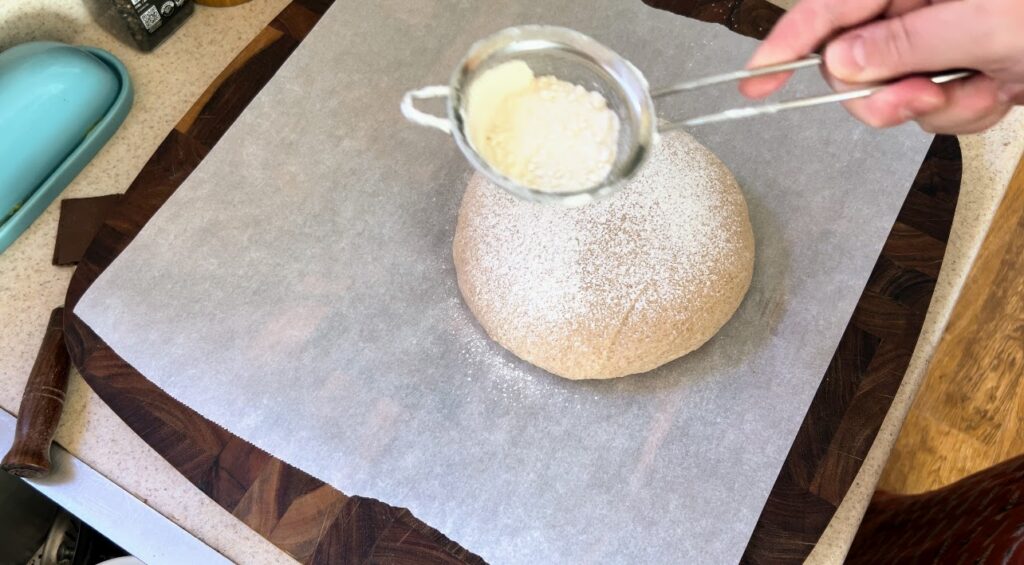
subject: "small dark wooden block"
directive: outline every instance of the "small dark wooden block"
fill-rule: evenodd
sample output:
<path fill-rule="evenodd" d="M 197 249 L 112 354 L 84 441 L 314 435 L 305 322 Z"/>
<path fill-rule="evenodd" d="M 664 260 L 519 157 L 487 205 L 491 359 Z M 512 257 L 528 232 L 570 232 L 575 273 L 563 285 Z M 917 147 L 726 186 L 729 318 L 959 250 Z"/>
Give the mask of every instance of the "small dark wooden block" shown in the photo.
<path fill-rule="evenodd" d="M 53 265 L 63 266 L 73 265 L 78 263 L 108 215 L 121 200 L 122 195 L 116 194 L 89 198 L 62 199 L 53 259 Z"/>

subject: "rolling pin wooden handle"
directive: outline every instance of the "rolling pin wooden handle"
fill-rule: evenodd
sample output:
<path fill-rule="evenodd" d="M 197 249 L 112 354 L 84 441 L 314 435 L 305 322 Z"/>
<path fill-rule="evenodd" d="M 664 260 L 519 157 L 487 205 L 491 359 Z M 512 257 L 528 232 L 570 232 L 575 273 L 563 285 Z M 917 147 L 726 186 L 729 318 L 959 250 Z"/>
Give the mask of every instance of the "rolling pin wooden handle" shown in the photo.
<path fill-rule="evenodd" d="M 63 409 L 68 379 L 69 356 L 65 344 L 63 330 L 63 308 L 55 308 L 51 314 L 44 338 L 24 391 L 19 409 L 14 440 L 11 448 L 0 464 L 0 469 L 17 476 L 35 478 L 46 475 L 50 469 L 50 447 Z"/>

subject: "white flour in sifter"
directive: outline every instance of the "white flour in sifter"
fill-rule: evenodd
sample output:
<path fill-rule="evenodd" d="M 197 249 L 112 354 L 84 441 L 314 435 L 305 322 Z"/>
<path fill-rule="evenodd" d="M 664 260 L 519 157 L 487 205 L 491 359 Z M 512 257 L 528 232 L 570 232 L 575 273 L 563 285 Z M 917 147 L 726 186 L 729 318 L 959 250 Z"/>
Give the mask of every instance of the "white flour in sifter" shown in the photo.
<path fill-rule="evenodd" d="M 467 106 L 467 126 L 470 142 L 478 153 L 496 170 L 522 185 L 545 192 L 568 192 L 586 189 L 601 183 L 610 172 L 616 156 L 620 124 L 618 117 L 601 94 L 551 76 L 536 77 L 526 62 L 516 60 L 504 63 L 488 70 L 475 80 L 469 90 Z"/>
<path fill-rule="evenodd" d="M 737 309 L 749 286 L 753 270 L 754 240 L 745 200 L 733 176 L 713 154 L 687 134 L 675 131 L 665 136 L 646 167 L 623 190 L 608 199 L 579 208 L 554 207 L 520 200 L 497 188 L 478 173 L 470 181 L 460 209 L 453 248 L 458 283 L 465 302 L 491 338 L 521 358 L 555 374 L 572 379 L 611 378 L 648 371 L 699 347 L 714 335 Z"/>

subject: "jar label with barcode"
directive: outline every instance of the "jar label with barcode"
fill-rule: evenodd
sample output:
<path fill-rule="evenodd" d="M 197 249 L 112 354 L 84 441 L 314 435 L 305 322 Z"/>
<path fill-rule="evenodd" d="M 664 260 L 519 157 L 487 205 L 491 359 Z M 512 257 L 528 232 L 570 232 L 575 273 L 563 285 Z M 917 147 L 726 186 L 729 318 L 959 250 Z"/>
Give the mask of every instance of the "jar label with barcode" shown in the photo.
<path fill-rule="evenodd" d="M 163 23 L 164 20 L 170 18 L 175 12 L 180 7 L 184 4 L 184 0 L 131 0 L 134 8 L 147 32 L 151 34 L 157 30 Z"/>

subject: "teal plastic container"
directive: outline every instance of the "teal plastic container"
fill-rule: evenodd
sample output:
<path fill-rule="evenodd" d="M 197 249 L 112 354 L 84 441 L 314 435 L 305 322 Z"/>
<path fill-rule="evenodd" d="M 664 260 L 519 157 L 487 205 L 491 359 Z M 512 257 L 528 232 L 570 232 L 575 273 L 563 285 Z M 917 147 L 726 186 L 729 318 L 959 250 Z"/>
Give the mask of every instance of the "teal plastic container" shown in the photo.
<path fill-rule="evenodd" d="M 18 45 L 0 53 L 0 253 L 4 250 L 33 222 L 95 155 L 122 123 L 132 104 L 133 96 L 131 81 L 123 64 L 107 51 L 52 42 L 33 42 Z"/>

